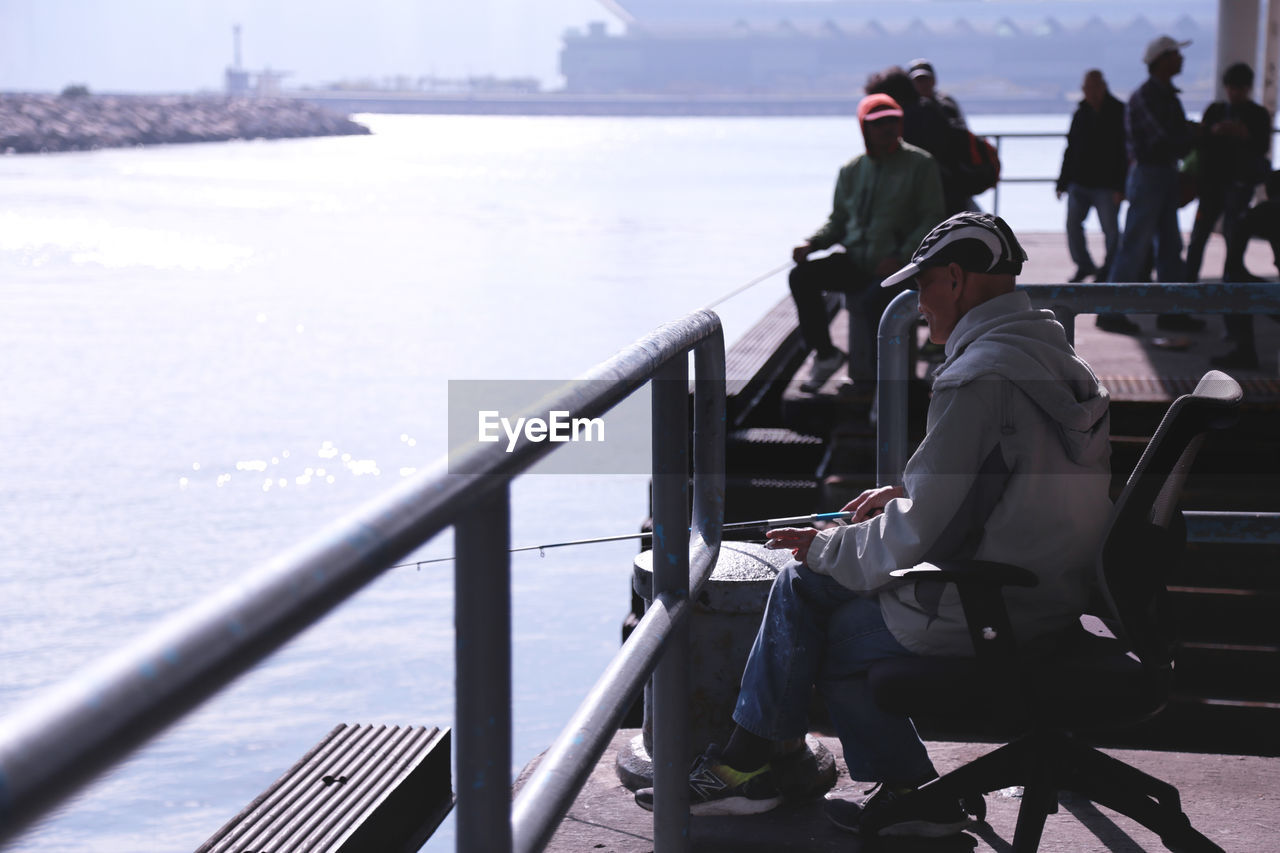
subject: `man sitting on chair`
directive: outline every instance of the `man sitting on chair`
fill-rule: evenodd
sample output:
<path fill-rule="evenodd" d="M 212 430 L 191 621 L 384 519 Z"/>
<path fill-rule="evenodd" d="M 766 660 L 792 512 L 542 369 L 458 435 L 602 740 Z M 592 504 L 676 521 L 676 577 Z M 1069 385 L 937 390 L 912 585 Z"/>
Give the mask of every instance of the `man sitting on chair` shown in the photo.
<path fill-rule="evenodd" d="M 769 761 L 803 746 L 811 690 L 815 685 L 827 704 L 852 778 L 880 784 L 862 803 L 828 800 L 827 815 L 840 826 L 857 832 L 861 817 L 938 776 L 911 720 L 879 709 L 870 695 L 866 674 L 873 662 L 897 656 L 974 654 L 955 586 L 895 579 L 890 572 L 931 561 L 978 559 L 1017 564 L 1037 574 L 1039 585 L 1005 592 L 1014 628 L 1023 643 L 1072 625 L 1086 604 L 1092 567 L 1111 510 L 1108 396 L 1086 363 L 1077 357 L 1052 311 L 1032 309 L 1028 296 L 1013 287 L 1026 254 L 1003 219 L 966 211 L 944 221 L 925 237 L 909 263 L 883 283 L 913 282 L 933 342 L 945 345 L 946 360 L 936 373 L 925 438 L 907 463 L 901 484 L 866 491 L 843 508 L 853 513 L 851 524 L 822 530 L 786 528 L 769 531 L 769 547 L 790 549 L 798 559 L 778 574 L 745 669 L 734 717 L 736 725 L 723 752 L 712 747 L 699 758 L 690 776 L 693 814 L 741 814 L 769 810 L 781 801 Z M 958 802 L 882 828 L 885 834 L 940 836 L 958 832 L 967 822 Z M 651 789 L 636 792 L 640 805 L 651 805 Z"/>
<path fill-rule="evenodd" d="M 945 214 L 942 186 L 937 165 L 928 152 L 902 141 L 903 111 L 897 102 L 885 94 L 872 94 L 862 99 L 857 110 L 866 150 L 841 168 L 837 180 L 832 211 L 826 224 L 792 251 L 797 266 L 790 273 L 790 287 L 796 306 L 801 333 L 807 346 L 815 351 L 815 364 L 800 389 L 816 393 L 844 362 L 845 354 L 832 344 L 823 292 L 844 291 L 850 300 L 857 300 L 866 326 L 856 332 L 874 337 L 885 299 L 875 284 L 901 266 L 901 260 Z M 810 254 L 841 243 L 846 251 L 809 262 Z M 874 354 L 872 365 L 857 365 L 874 376 Z"/>

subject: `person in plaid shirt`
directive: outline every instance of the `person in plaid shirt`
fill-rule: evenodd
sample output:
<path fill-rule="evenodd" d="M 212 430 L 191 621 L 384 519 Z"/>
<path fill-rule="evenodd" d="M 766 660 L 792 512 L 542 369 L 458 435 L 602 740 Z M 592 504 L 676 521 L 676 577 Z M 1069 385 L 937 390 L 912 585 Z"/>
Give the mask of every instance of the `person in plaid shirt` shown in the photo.
<path fill-rule="evenodd" d="M 1191 42 L 1179 42 L 1168 36 L 1157 37 L 1146 48 L 1143 59 L 1149 70 L 1149 78 L 1130 96 L 1125 113 L 1127 148 L 1131 164 L 1125 188 L 1129 207 L 1120 241 L 1108 280 L 1114 282 L 1138 281 L 1149 248 L 1154 241 L 1157 278 L 1162 282 L 1186 282 L 1188 275 L 1182 256 L 1183 243 L 1176 216 L 1179 204 L 1179 161 L 1189 153 L 1198 133 L 1198 125 L 1188 121 L 1172 78 L 1182 71 L 1183 61 L 1181 50 Z M 1098 315 L 1098 326 L 1107 331 L 1136 334 L 1140 328 L 1123 315 Z M 1203 321 L 1172 315 L 1162 315 L 1157 320 L 1158 328 L 1183 329 Z"/>

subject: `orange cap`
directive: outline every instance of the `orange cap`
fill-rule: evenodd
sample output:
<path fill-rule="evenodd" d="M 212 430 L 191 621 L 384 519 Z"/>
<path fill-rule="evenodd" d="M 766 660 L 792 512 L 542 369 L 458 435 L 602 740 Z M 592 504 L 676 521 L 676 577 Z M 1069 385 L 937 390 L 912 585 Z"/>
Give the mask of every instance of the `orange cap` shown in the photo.
<path fill-rule="evenodd" d="M 860 123 L 891 117 L 903 117 L 903 111 L 897 102 L 889 95 L 877 93 L 869 95 L 863 98 L 858 107 L 857 112 L 858 119 Z"/>

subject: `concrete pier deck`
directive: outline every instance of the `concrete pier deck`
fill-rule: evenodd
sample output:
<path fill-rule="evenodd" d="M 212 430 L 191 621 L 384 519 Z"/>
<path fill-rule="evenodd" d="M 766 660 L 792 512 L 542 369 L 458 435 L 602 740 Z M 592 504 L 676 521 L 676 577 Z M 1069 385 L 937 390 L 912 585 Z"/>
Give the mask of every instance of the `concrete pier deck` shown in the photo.
<path fill-rule="evenodd" d="M 1178 787 L 1184 809 L 1194 827 L 1228 852 L 1251 853 L 1280 850 L 1280 758 L 1107 749 L 1110 754 Z M 1017 788 L 986 795 L 987 819 L 959 836 L 943 840 L 879 839 L 871 844 L 834 826 L 823 816 L 821 799 L 785 804 L 773 812 L 755 816 L 691 818 L 692 850 L 698 853 L 766 853 L 799 851 L 855 853 L 863 849 L 897 853 L 946 853 L 950 851 L 1009 853 L 1019 804 Z M 595 851 L 602 853 L 651 853 L 653 849 L 653 815 L 635 805 L 632 794 L 619 783 L 613 765 L 618 750 L 637 734 L 636 730 L 620 730 L 546 850 L 556 853 Z M 1049 816 L 1039 850 L 1045 853 L 1124 853 L 1165 850 L 1156 835 L 1130 819 L 1069 794 L 1062 795 L 1058 814 Z M 939 771 L 944 773 L 995 748 L 990 744 L 931 742 L 927 746 Z M 829 796 L 853 797 L 868 786 L 849 778 L 836 739 L 819 738 L 836 755 L 841 778 Z"/>

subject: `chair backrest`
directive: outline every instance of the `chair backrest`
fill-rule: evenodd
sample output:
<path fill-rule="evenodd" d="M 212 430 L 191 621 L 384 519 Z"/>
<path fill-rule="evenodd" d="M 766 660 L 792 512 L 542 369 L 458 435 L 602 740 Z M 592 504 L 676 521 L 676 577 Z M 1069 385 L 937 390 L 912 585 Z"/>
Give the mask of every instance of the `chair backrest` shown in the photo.
<path fill-rule="evenodd" d="M 1208 431 L 1228 427 L 1236 422 L 1242 394 L 1239 384 L 1224 372 L 1208 371 L 1191 394 L 1181 396 L 1172 403 L 1139 460 L 1115 504 L 1098 560 L 1098 581 L 1117 624 L 1119 637 L 1149 671 L 1172 669 L 1175 640 L 1165 578 L 1181 555 L 1186 532 L 1176 503 L 1196 455 Z"/>

